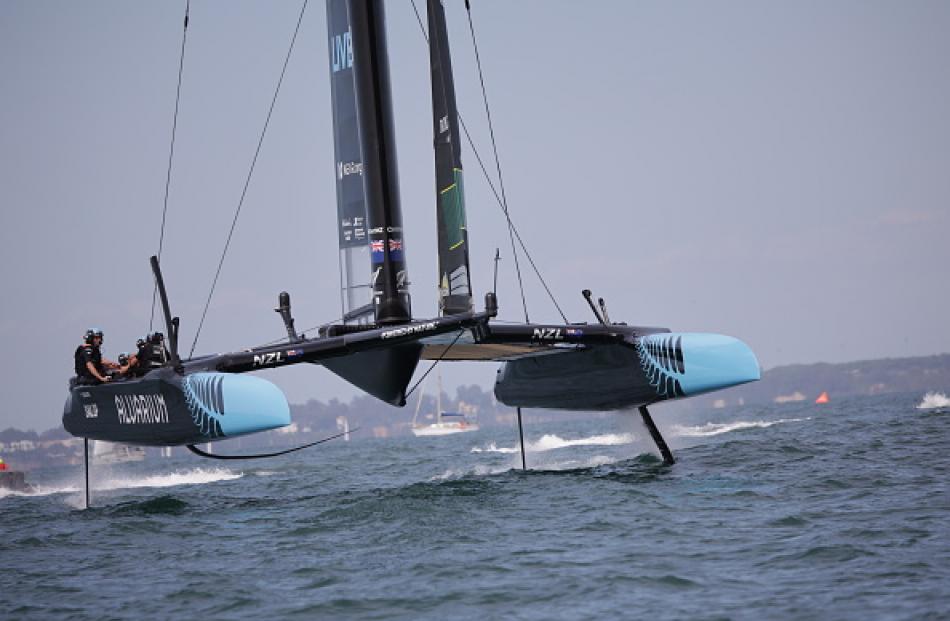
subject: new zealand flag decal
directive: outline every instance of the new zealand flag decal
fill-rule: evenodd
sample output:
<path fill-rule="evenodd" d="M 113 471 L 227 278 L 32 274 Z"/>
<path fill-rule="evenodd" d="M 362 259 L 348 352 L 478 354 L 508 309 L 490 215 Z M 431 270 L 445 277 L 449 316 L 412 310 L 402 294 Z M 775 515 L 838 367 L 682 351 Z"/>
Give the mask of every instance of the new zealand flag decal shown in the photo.
<path fill-rule="evenodd" d="M 373 264 L 382 263 L 384 262 L 384 248 L 385 240 L 372 240 L 370 244 L 372 261 Z"/>
<path fill-rule="evenodd" d="M 403 243 L 401 239 L 389 239 L 389 247 L 390 257 L 392 261 L 403 261 Z"/>

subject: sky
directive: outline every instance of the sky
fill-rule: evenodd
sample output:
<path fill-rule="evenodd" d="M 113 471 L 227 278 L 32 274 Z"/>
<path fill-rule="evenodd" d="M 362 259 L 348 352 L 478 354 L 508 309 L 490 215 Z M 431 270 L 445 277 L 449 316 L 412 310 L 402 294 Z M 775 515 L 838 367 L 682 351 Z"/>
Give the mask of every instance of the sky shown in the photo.
<path fill-rule="evenodd" d="M 579 292 L 586 287 L 605 298 L 614 321 L 736 336 L 751 345 L 764 369 L 784 364 L 926 355 L 950 351 L 950 113 L 950 3 L 938 1 L 724 2 L 476 0 L 471 9 L 511 215 L 570 322 L 594 320 Z M 2 0 L 0 8 L 0 332 L 4 348 L 0 427 L 43 430 L 60 425 L 75 348 L 88 326 L 105 330 L 104 354 L 113 359 L 148 331 L 153 287 L 147 258 L 158 251 L 185 2 Z M 340 313 L 325 5 L 316 0 L 309 3 L 210 309 L 194 352 L 231 351 L 277 339 L 284 331 L 274 308 L 279 291 L 290 291 L 299 329 L 333 321 Z M 299 1 L 193 0 L 191 6 L 162 262 L 173 313 L 181 317 L 182 350 L 189 351 L 300 10 Z M 409 0 L 386 2 L 401 193 L 414 316 L 437 313 L 434 175 L 427 49 Z M 498 294 L 502 319 L 524 318 L 504 220 L 468 146 L 463 150 L 473 282 L 478 304 L 491 285 L 495 247 L 503 253 Z M 463 0 L 445 0 L 460 112 L 491 171 L 492 150 Z M 323 368 L 305 365 L 265 373 L 292 401 L 348 399 L 357 391 Z M 444 364 L 445 389 L 469 382 L 491 387 L 495 364 Z M 521 258 L 531 321 L 556 321 L 558 314 Z"/>

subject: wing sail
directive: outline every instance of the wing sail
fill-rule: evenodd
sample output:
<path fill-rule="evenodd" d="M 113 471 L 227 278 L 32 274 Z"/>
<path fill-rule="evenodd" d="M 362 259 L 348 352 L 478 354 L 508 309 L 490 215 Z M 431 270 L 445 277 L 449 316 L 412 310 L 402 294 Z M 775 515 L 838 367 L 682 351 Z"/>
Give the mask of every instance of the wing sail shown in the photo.
<path fill-rule="evenodd" d="M 436 183 L 436 202 L 438 238 L 440 312 L 444 315 L 451 315 L 470 311 L 473 307 L 469 269 L 468 240 L 463 187 L 463 173 L 460 154 L 459 127 L 451 62 L 444 10 L 440 0 L 428 0 L 428 28 L 429 34 Z"/>
<path fill-rule="evenodd" d="M 371 263 L 363 173 L 364 166 L 361 153 L 353 70 L 353 47 L 346 0 L 327 0 L 327 13 L 334 143 L 338 227 L 339 233 L 340 268 L 343 322 L 347 324 L 369 324 L 374 322 L 374 311 L 372 302 Z"/>

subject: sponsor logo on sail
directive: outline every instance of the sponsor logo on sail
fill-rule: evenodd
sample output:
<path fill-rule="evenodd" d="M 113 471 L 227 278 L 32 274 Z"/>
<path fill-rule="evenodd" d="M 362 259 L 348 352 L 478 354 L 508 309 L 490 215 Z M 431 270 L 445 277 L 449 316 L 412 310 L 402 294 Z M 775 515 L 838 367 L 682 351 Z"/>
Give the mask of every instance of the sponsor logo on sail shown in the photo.
<path fill-rule="evenodd" d="M 447 116 L 444 116 L 439 119 L 439 132 L 442 133 L 449 131 L 449 122 Z"/>
<path fill-rule="evenodd" d="M 351 35 L 349 30 L 341 34 L 330 37 L 331 59 L 332 73 L 351 68 L 353 63 L 353 49 Z"/>
<path fill-rule="evenodd" d="M 386 226 L 388 227 L 376 227 L 368 230 L 370 234 L 383 234 L 384 232 L 393 233 L 402 233 L 402 227 Z"/>
<path fill-rule="evenodd" d="M 362 175 L 363 173 L 363 166 L 362 162 L 337 162 L 337 176 L 340 181 L 345 177 L 353 174 Z"/>
<path fill-rule="evenodd" d="M 120 424 L 160 424 L 169 422 L 168 410 L 163 395 L 159 394 L 150 394 L 144 395 L 132 394 L 130 395 L 115 395 L 114 399 Z"/>

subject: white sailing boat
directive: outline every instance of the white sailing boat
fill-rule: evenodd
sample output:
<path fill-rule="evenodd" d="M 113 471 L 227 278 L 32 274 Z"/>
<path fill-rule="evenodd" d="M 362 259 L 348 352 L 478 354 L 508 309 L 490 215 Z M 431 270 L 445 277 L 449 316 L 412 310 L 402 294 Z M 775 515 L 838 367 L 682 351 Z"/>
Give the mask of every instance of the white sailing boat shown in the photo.
<path fill-rule="evenodd" d="M 126 444 L 95 440 L 93 450 L 93 457 L 96 463 L 111 465 L 121 463 L 142 461 L 146 458 L 145 448 L 141 446 L 135 446 Z"/>
<path fill-rule="evenodd" d="M 479 425 L 475 422 L 467 420 L 463 413 L 449 412 L 444 412 L 442 408 L 442 386 L 441 375 L 438 375 L 437 404 L 436 409 L 435 422 L 427 424 L 418 422 L 419 414 L 424 396 L 424 390 L 420 389 L 420 394 L 412 422 L 412 433 L 416 436 L 440 436 L 479 430 Z"/>

